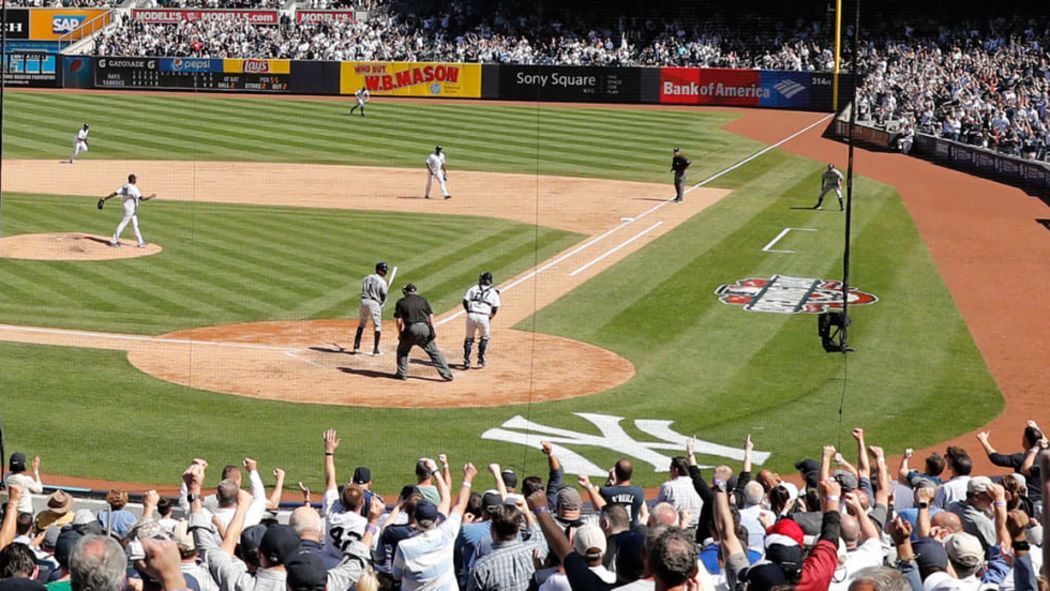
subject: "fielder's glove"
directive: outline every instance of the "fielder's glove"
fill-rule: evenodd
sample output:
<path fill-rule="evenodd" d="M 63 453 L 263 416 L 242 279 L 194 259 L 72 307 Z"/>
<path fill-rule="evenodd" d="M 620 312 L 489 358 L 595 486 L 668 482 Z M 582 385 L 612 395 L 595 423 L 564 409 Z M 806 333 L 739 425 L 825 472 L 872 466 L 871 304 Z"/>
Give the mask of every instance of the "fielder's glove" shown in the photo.
<path fill-rule="evenodd" d="M 105 201 L 105 200 L 100 198 L 97 203 L 97 207 L 99 210 L 103 209 Z"/>

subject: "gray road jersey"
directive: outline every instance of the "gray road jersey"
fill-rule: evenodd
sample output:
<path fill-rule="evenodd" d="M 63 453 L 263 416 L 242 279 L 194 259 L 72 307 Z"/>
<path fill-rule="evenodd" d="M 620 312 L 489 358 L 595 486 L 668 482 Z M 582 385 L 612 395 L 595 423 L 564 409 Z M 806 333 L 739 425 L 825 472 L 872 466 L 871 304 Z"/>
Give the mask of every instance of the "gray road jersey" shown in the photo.
<path fill-rule="evenodd" d="M 388 287 L 386 281 L 382 277 L 377 274 L 370 274 L 364 278 L 362 282 L 361 297 L 361 301 L 369 300 L 373 300 L 383 304 L 386 300 Z"/>

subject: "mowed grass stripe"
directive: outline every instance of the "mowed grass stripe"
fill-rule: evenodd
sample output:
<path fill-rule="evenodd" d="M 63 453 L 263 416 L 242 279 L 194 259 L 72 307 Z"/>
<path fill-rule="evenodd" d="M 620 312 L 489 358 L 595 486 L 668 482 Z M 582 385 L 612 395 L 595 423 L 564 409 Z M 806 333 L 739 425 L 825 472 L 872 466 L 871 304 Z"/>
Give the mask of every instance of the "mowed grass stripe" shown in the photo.
<path fill-rule="evenodd" d="M 440 141 L 450 150 L 450 169 L 519 172 L 667 182 L 668 146 L 679 143 L 694 159 L 694 175 L 720 169 L 746 153 L 752 144 L 713 127 L 733 118 L 733 114 L 674 111 L 631 111 L 611 109 L 571 109 L 494 106 L 490 107 L 451 103 L 379 103 L 375 118 L 347 118 L 344 104 L 268 99 L 245 100 L 186 97 L 75 94 L 12 93 L 6 109 L 11 116 L 6 153 L 13 157 L 67 158 L 71 135 L 84 120 L 92 119 L 94 144 L 85 158 L 248 160 L 359 164 L 420 168 L 423 157 Z"/>
<path fill-rule="evenodd" d="M 359 279 L 370 271 L 376 260 L 406 261 L 415 259 L 419 267 L 411 270 L 412 279 L 428 284 L 428 295 L 436 300 L 457 298 L 483 267 L 503 276 L 527 269 L 528 262 L 504 253 L 534 250 L 535 227 L 519 224 L 457 216 L 423 217 L 406 214 L 156 201 L 141 214 L 144 237 L 165 247 L 162 253 L 146 258 L 115 261 L 52 263 L 0 260 L 0 277 L 17 285 L 18 306 L 0 308 L 0 322 L 155 334 L 197 326 L 270 319 L 317 318 L 322 310 L 341 317 L 354 309 Z M 84 231 L 107 235 L 118 220 L 115 212 L 96 216 L 92 198 L 12 194 L 5 196 L 3 214 L 8 232 Z M 429 277 L 443 269 L 433 263 L 451 255 L 459 259 L 456 276 L 472 276 L 466 285 L 446 285 Z M 568 244 L 580 237 L 559 231 L 543 231 Z M 48 314 L 56 301 L 70 308 L 69 314 Z"/>

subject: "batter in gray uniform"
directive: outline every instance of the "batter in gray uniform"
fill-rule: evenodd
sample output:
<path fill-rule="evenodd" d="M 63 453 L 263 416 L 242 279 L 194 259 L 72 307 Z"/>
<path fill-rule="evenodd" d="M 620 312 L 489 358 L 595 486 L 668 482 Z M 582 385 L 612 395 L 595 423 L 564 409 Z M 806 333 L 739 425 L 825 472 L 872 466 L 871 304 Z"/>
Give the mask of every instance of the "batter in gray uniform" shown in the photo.
<path fill-rule="evenodd" d="M 424 298 L 416 294 L 416 286 L 409 282 L 402 290 L 404 297 L 396 302 L 394 314 L 399 334 L 399 342 L 397 350 L 397 368 L 396 379 L 407 380 L 409 361 L 409 353 L 413 346 L 419 346 L 426 352 L 441 377 L 446 381 L 453 381 L 453 376 L 443 355 L 437 347 L 433 321 L 433 314 L 429 302 Z"/>
<path fill-rule="evenodd" d="M 363 333 L 367 324 L 371 320 L 374 330 L 374 346 L 372 355 L 381 355 L 380 345 L 382 326 L 382 308 L 385 304 L 388 292 L 388 287 L 385 277 L 388 271 L 388 265 L 384 262 L 378 262 L 375 266 L 375 273 L 367 276 L 363 279 L 362 284 L 359 311 L 359 324 L 356 330 L 354 342 L 353 353 L 359 353 Z"/>

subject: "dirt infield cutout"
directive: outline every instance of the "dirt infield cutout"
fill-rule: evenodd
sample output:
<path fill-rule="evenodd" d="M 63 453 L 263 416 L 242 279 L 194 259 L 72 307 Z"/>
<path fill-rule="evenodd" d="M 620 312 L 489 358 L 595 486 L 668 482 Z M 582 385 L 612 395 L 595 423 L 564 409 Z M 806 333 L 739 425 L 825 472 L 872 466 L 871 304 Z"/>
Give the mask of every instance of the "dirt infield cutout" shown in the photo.
<path fill-rule="evenodd" d="M 357 319 L 266 322 L 199 328 L 160 336 L 132 335 L 0 325 L 0 340 L 127 351 L 130 364 L 159 379 L 208 391 L 290 402 L 397 408 L 440 408 L 501 406 L 563 399 L 599 393 L 624 383 L 634 375 L 633 364 L 610 351 L 570 339 L 515 330 L 513 326 L 723 198 L 727 190 L 702 188 L 691 191 L 681 205 L 666 200 L 673 195 L 671 185 L 597 179 L 457 171 L 449 176 L 454 199 L 421 199 L 425 176 L 418 170 L 302 164 L 206 162 L 84 161 L 71 168 L 42 160 L 5 161 L 4 190 L 32 193 L 95 195 L 111 190 L 114 182 L 135 171 L 143 188 L 164 200 L 213 202 L 468 215 L 499 218 L 579 232 L 587 238 L 514 278 L 497 278 L 504 304 L 494 322 L 488 368 L 455 371 L 455 382 L 443 383 L 418 349 L 414 351 L 408 381 L 393 380 L 396 340 L 393 324 L 386 325 L 382 357 L 347 353 Z M 461 362 L 464 319 L 458 307 L 437 319 L 438 344 L 453 366 Z M 100 242 L 101 249 L 122 253 L 136 248 L 111 249 Z M 360 277 L 366 269 L 349 272 Z"/>
<path fill-rule="evenodd" d="M 110 237 L 73 232 L 65 233 L 45 233 L 13 235 L 0 239 L 0 258 L 46 261 L 92 261 L 126 259 L 155 255 L 162 251 L 162 247 L 151 243 L 142 248 L 137 248 L 135 242 L 122 241 L 122 247 L 109 247 Z"/>

